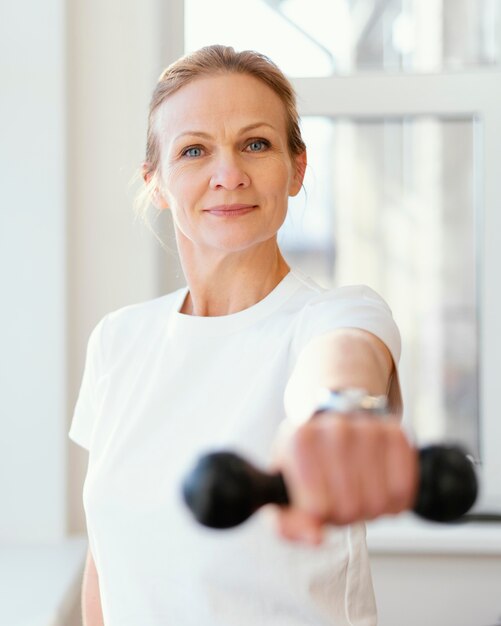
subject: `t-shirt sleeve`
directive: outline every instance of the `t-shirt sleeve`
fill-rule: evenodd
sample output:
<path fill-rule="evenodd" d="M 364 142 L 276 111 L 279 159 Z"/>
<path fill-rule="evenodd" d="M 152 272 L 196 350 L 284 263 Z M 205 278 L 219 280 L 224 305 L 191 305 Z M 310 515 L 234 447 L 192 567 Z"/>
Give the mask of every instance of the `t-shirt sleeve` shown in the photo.
<path fill-rule="evenodd" d="M 300 353 L 312 339 L 333 330 L 343 328 L 357 328 L 365 330 L 375 335 L 386 345 L 390 352 L 395 366 L 393 375 L 389 385 L 388 396 L 390 411 L 401 418 L 403 410 L 398 371 L 398 366 L 401 353 L 401 339 L 399 330 L 393 318 L 391 310 L 383 298 L 371 288 L 363 285 L 353 285 L 329 290 L 318 295 L 309 302 L 302 311 L 292 345 L 292 362 L 295 363 Z"/>
<path fill-rule="evenodd" d="M 71 426 L 68 435 L 70 439 L 85 449 L 90 449 L 92 433 L 98 416 L 98 402 L 97 397 L 98 383 L 103 373 L 103 328 L 105 324 L 106 316 L 94 328 L 88 340 L 84 371 L 78 396 L 73 415 Z"/>

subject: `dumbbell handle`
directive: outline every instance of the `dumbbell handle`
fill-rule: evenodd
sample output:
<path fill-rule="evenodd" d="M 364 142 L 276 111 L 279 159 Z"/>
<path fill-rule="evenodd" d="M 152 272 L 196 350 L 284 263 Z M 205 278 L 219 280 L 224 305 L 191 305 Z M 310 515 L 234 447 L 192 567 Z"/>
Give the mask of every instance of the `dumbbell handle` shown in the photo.
<path fill-rule="evenodd" d="M 202 456 L 183 482 L 182 490 L 184 500 L 200 524 L 213 528 L 230 528 L 243 522 L 258 509 L 265 504 L 289 505 L 289 498 L 282 474 L 266 474 L 232 452 L 215 452 Z M 438 522 L 449 522 L 457 520 L 471 508 L 477 497 L 477 479 L 473 464 L 463 449 L 453 446 L 429 446 L 419 450 L 419 488 L 413 511 L 421 517 Z"/>

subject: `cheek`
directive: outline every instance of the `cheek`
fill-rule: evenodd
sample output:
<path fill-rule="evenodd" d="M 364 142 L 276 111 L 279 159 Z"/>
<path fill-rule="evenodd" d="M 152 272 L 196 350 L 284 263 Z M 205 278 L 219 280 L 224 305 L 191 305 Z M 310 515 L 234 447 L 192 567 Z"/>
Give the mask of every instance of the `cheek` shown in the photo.
<path fill-rule="evenodd" d="M 177 167 L 175 168 L 170 168 L 163 176 L 164 185 L 163 186 L 165 196 L 168 200 L 171 207 L 182 207 L 186 204 L 190 204 L 192 200 L 195 200 L 200 189 L 200 184 L 196 176 L 190 171 L 186 171 L 187 168 Z"/>
<path fill-rule="evenodd" d="M 259 185 L 264 193 L 267 191 L 278 197 L 288 197 L 288 190 L 291 178 L 291 174 L 290 169 L 283 160 L 278 158 L 276 159 L 270 159 L 263 170 L 260 179 L 260 185 Z"/>

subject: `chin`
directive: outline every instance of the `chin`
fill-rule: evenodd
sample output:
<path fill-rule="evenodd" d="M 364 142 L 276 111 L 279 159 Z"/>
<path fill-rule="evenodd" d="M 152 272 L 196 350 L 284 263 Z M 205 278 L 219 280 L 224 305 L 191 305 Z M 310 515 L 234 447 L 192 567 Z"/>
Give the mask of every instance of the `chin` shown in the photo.
<path fill-rule="evenodd" d="M 211 241 L 209 245 L 222 251 L 229 252 L 241 252 L 252 249 L 254 247 L 270 239 L 270 236 L 264 236 L 258 239 L 240 238 L 235 237 L 215 240 Z"/>

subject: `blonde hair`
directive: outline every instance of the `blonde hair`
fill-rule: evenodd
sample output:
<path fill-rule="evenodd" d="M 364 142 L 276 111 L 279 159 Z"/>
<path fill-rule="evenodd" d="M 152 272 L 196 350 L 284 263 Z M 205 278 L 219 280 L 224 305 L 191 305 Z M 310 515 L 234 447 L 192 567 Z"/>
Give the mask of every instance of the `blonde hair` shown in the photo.
<path fill-rule="evenodd" d="M 279 96 L 285 107 L 288 148 L 291 156 L 296 156 L 302 153 L 305 149 L 299 126 L 299 117 L 296 104 L 296 94 L 290 82 L 276 64 L 265 55 L 252 50 L 237 52 L 231 47 L 220 45 L 210 45 L 184 56 L 167 67 L 160 76 L 151 98 L 148 121 L 145 170 L 136 173 L 136 178 L 145 174 L 151 174 L 150 180 L 137 195 L 134 203 L 136 214 L 144 218 L 158 183 L 158 173 L 160 162 L 160 146 L 155 130 L 155 125 L 157 110 L 166 99 L 184 86 L 197 78 L 226 73 L 248 74 L 264 82 Z"/>

